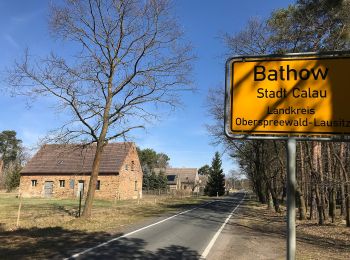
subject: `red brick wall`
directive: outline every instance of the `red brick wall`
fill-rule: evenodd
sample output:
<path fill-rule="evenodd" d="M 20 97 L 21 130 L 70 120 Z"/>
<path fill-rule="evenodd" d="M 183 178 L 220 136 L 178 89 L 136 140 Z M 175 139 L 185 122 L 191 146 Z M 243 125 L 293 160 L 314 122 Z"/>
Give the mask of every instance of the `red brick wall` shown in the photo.
<path fill-rule="evenodd" d="M 142 180 L 143 176 L 141 167 L 136 148 L 137 147 L 133 146 L 125 160 L 123 165 L 120 170 L 120 185 L 119 189 L 121 197 L 136 198 L 139 196 L 142 197 Z M 136 188 L 135 185 L 135 180 L 136 182 Z"/>
<path fill-rule="evenodd" d="M 29 176 L 21 176 L 20 187 L 19 192 L 25 197 L 44 197 L 44 185 L 46 181 L 53 181 L 53 190 L 52 197 L 61 198 L 69 198 L 77 196 L 78 190 L 78 184 L 80 180 L 84 182 L 84 195 L 86 195 L 88 188 L 90 176 L 68 175 L 33 175 Z M 119 186 L 119 176 L 105 175 L 101 175 L 97 178 L 100 180 L 100 190 L 96 190 L 95 195 L 96 198 L 106 198 L 110 199 L 115 198 L 117 190 Z M 60 180 L 65 180 L 65 187 L 60 187 Z M 32 186 L 32 180 L 37 180 L 37 186 L 35 187 Z M 70 185 L 70 180 L 74 180 L 74 188 L 72 189 Z"/>

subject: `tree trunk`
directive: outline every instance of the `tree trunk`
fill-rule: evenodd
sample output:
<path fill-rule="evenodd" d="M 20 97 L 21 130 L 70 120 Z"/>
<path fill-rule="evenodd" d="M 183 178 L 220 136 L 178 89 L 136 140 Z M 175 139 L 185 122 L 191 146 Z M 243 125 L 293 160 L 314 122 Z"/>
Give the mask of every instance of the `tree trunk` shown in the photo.
<path fill-rule="evenodd" d="M 330 198 L 330 214 L 332 223 L 335 223 L 336 215 L 336 187 L 334 184 L 333 187 L 331 191 Z"/>
<path fill-rule="evenodd" d="M 103 144 L 102 146 L 99 142 L 97 145 L 95 154 L 92 168 L 92 172 L 90 178 L 88 191 L 82 215 L 82 217 L 87 218 L 91 217 L 91 213 L 94 196 L 96 188 L 97 181 L 99 172 L 100 160 L 102 154 L 103 148 Z"/>
<path fill-rule="evenodd" d="M 266 183 L 268 188 L 269 194 L 271 194 L 272 199 L 275 212 L 279 213 L 281 212 L 280 208 L 280 204 L 278 198 L 278 197 L 272 183 L 273 181 L 271 177 L 269 175 L 266 181 L 268 183 Z"/>
<path fill-rule="evenodd" d="M 341 199 L 345 199 L 345 214 L 346 226 L 350 228 L 350 187 L 348 174 L 345 165 L 345 143 L 341 142 L 343 143 L 340 143 L 340 155 L 338 156 L 336 152 L 334 150 L 334 145 L 333 148 L 333 152 L 335 156 L 338 160 L 340 165 L 341 171 L 341 172 L 340 176 L 343 176 L 342 185 L 342 187 L 344 191 L 344 197 Z M 344 180 L 346 184 L 344 185 Z"/>
<path fill-rule="evenodd" d="M 346 222 L 346 226 L 349 227 L 350 227 L 350 186 L 348 183 L 347 185 L 347 189 L 346 204 L 346 218 L 345 216 Z"/>
<path fill-rule="evenodd" d="M 314 188 L 316 199 L 318 215 L 318 223 L 323 226 L 325 219 L 325 205 L 323 187 L 323 171 L 322 158 L 321 156 L 322 146 L 320 142 L 313 142 L 312 151 L 313 162 L 312 165 L 312 171 L 311 173 L 313 178 Z"/>
<path fill-rule="evenodd" d="M 340 159 L 343 176 L 343 179 L 346 184 L 344 185 L 345 209 L 345 214 L 346 226 L 349 227 L 350 227 L 350 188 L 348 175 L 347 171 L 345 167 L 345 143 L 342 142 L 340 145 Z"/>
<path fill-rule="evenodd" d="M 296 190 L 296 195 L 298 196 L 299 204 L 300 202 L 299 209 L 299 220 L 305 220 L 306 218 L 306 213 L 305 198 L 303 192 L 300 190 L 299 185 Z"/>
<path fill-rule="evenodd" d="M 272 210 L 273 208 L 273 201 L 272 196 L 270 191 L 268 191 L 268 210 Z"/>
<path fill-rule="evenodd" d="M 312 188 L 310 196 L 310 203 L 309 201 L 310 206 L 310 210 L 309 219 L 311 220 L 316 218 L 315 209 L 316 202 L 315 201 L 315 193 L 313 188 Z"/>
<path fill-rule="evenodd" d="M 328 208 L 328 214 L 331 218 L 331 222 L 334 223 L 335 223 L 336 213 L 336 191 L 335 178 L 336 176 L 335 171 L 335 167 L 333 167 L 333 162 L 331 154 L 331 147 L 329 143 L 327 143 L 327 151 L 328 171 L 328 179 L 331 180 L 332 180 L 332 185 L 328 190 L 330 191 L 328 195 L 328 203 L 329 201 Z M 330 182 L 331 181 L 327 182 L 330 183 Z"/>
<path fill-rule="evenodd" d="M 91 213 L 94 196 L 99 172 L 100 161 L 103 150 L 106 143 L 106 137 L 109 125 L 109 115 L 112 102 L 112 89 L 113 73 L 109 76 L 108 87 L 108 94 L 106 98 L 106 105 L 103 114 L 103 123 L 100 135 L 98 139 L 96 150 L 92 167 L 92 171 L 89 183 L 89 187 L 88 192 L 86 199 L 82 216 L 85 218 L 91 218 Z M 115 65 L 111 64 L 111 65 L 112 68 Z"/>
<path fill-rule="evenodd" d="M 345 183 L 346 183 L 345 188 L 345 214 L 346 226 L 349 227 L 350 227 L 350 187 L 348 173 L 346 170 L 345 165 L 345 144 L 343 143 L 341 143 L 341 151 L 342 167 Z"/>
<path fill-rule="evenodd" d="M 346 201 L 345 188 L 343 177 L 341 177 L 340 180 L 340 202 L 341 200 L 340 214 L 341 216 L 345 216 Z M 340 176 L 342 176 L 342 174 L 340 171 Z"/>
<path fill-rule="evenodd" d="M 318 184 L 316 184 L 315 187 L 315 191 L 316 199 L 318 214 L 318 223 L 319 225 L 323 225 L 324 223 L 323 205 L 323 204 L 321 200 L 321 197 Z"/>
<path fill-rule="evenodd" d="M 256 190 L 260 203 L 265 204 L 266 204 L 267 200 L 266 199 L 267 194 L 264 193 L 264 191 L 266 189 L 266 185 L 265 185 L 264 184 L 264 180 L 262 175 L 263 171 L 262 171 L 260 166 L 261 166 L 260 162 L 256 160 L 254 163 L 255 167 L 255 173 L 257 177 L 256 185 Z M 265 189 L 264 189 L 264 185 L 265 187 Z"/>

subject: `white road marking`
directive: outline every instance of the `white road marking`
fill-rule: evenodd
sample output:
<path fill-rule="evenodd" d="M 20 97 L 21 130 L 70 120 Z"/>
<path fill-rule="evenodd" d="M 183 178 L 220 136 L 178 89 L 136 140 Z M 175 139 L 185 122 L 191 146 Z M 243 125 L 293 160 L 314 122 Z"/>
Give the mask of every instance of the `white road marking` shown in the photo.
<path fill-rule="evenodd" d="M 172 216 L 157 222 L 141 228 L 131 232 L 118 237 L 112 239 L 93 247 L 87 249 L 79 253 L 77 253 L 69 257 L 64 259 L 64 260 L 73 259 L 78 257 L 82 255 L 92 251 L 96 249 L 104 246 L 110 243 L 122 239 L 120 238 L 124 238 L 141 231 L 159 224 L 169 220 L 178 216 L 192 211 L 202 207 L 211 203 L 216 202 L 216 200 L 214 201 L 208 202 L 197 207 L 193 208 L 189 210 L 184 211 Z"/>
<path fill-rule="evenodd" d="M 202 254 L 200 259 L 206 259 L 206 258 L 216 241 L 223 229 L 238 207 L 240 206 L 246 195 L 246 193 L 245 192 L 244 196 L 239 203 L 233 210 L 226 219 L 225 221 L 220 228 L 215 234 Z"/>

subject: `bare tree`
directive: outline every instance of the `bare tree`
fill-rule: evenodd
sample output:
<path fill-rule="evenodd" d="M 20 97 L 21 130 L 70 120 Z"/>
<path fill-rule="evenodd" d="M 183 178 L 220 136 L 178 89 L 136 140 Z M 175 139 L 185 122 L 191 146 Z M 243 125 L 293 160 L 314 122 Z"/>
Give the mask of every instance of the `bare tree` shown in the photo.
<path fill-rule="evenodd" d="M 63 141 L 83 140 L 87 144 L 96 144 L 96 149 L 83 216 L 90 217 L 99 168 L 101 154 L 105 145 L 113 139 L 125 137 L 131 130 L 144 127 L 144 123 L 157 118 L 157 106 L 164 105 L 174 108 L 179 104 L 180 91 L 189 90 L 189 75 L 192 60 L 191 47 L 183 42 L 183 35 L 175 19 L 170 14 L 170 3 L 166 0 L 90 0 L 86 1 L 72 0 L 65 0 L 64 4 L 50 6 L 50 29 L 53 36 L 72 43 L 79 51 L 72 57 L 62 57 L 53 53 L 40 60 L 33 60 L 27 51 L 22 62 L 17 62 L 9 72 L 9 83 L 17 93 L 33 96 L 51 95 L 57 98 L 58 107 L 70 113 L 71 119 L 54 134 L 54 141 Z"/>

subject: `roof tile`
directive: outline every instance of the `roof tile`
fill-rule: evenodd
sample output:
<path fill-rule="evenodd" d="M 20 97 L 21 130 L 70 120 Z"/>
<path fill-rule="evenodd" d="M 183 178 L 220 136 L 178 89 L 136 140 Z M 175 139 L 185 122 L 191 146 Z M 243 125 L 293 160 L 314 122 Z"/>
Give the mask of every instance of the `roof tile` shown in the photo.
<path fill-rule="evenodd" d="M 92 165 L 96 149 L 96 145 L 84 146 L 80 144 L 66 144 L 62 145 L 56 144 L 49 144 L 41 147 L 41 148 L 27 164 L 21 172 L 22 173 L 42 173 L 51 174 L 68 173 L 72 174 L 79 173 L 88 173 L 92 171 Z M 122 143 L 110 143 L 105 146 L 101 156 L 100 167 L 100 173 L 115 173 L 119 171 L 130 149 L 135 144 L 128 142 L 124 142 Z"/>

